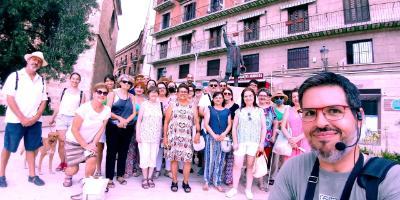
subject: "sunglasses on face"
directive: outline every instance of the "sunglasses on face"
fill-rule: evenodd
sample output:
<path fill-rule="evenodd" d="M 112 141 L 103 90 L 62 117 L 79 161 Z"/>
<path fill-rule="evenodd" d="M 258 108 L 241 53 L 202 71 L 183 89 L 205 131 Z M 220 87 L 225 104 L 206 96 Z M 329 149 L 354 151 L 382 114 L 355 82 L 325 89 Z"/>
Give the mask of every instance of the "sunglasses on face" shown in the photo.
<path fill-rule="evenodd" d="M 120 81 L 125 84 L 133 85 L 132 84 L 131 82 L 126 80 L 125 80 Z"/>
<path fill-rule="evenodd" d="M 227 96 L 230 96 L 233 95 L 229 92 L 224 92 L 223 94 Z"/>
<path fill-rule="evenodd" d="M 108 91 L 104 91 L 98 90 L 95 92 L 99 95 L 106 96 L 108 95 Z"/>
<path fill-rule="evenodd" d="M 220 87 L 226 87 L 226 84 L 220 84 Z"/>
<path fill-rule="evenodd" d="M 285 98 L 283 97 L 275 97 L 275 99 L 279 99 L 283 100 Z"/>
<path fill-rule="evenodd" d="M 215 84 L 211 84 L 208 86 L 213 87 L 217 87 L 219 85 Z"/>

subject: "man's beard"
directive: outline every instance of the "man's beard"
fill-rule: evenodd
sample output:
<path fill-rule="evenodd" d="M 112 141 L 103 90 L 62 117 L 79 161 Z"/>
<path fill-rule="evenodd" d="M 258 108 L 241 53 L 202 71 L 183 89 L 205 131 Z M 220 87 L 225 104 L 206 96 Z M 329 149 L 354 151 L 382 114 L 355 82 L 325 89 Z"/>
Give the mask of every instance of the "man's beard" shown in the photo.
<path fill-rule="evenodd" d="M 314 152 L 318 158 L 325 162 L 332 163 L 334 163 L 340 160 L 353 149 L 351 148 L 345 148 L 345 149 L 341 151 L 337 150 L 334 146 L 332 149 L 325 151 L 321 150 L 327 145 L 328 141 L 318 141 L 321 145 L 321 147 L 317 148 L 313 143 L 309 143 L 312 145 L 310 145 L 313 153 Z M 327 127 L 326 128 L 322 128 L 322 129 L 318 128 L 311 132 L 312 134 L 317 133 L 321 131 L 335 131 L 341 136 L 342 136 L 342 132 L 338 129 Z M 357 138 L 358 137 L 352 137 L 345 140 L 341 137 L 339 142 L 343 142 L 347 146 L 353 144 Z"/>

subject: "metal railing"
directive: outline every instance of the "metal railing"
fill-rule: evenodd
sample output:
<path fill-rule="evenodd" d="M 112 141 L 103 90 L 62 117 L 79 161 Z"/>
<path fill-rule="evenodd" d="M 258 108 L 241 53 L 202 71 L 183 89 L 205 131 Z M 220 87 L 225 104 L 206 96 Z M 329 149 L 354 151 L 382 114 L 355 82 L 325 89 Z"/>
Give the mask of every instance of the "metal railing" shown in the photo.
<path fill-rule="evenodd" d="M 185 13 L 175 16 L 171 16 L 169 21 L 169 25 L 166 27 L 162 27 L 162 22 L 155 24 L 153 28 L 153 32 L 156 33 L 165 29 L 169 28 L 188 22 L 205 16 L 213 13 L 222 11 L 223 10 L 230 9 L 228 8 L 223 8 L 222 5 L 218 4 L 219 5 L 206 4 L 208 5 L 200 6 L 196 5 L 196 8 L 194 12 L 189 13 Z M 250 3 L 251 2 L 255 0 L 251 1 L 247 1 L 239 3 L 237 3 L 233 6 L 238 6 L 244 4 Z M 158 1 L 162 1 L 159 3 L 164 3 L 164 0 L 158 0 Z M 173 1 L 171 0 L 165 0 L 166 1 Z M 190 17 L 187 16 L 190 15 Z"/>
<path fill-rule="evenodd" d="M 386 22 L 400 21 L 400 1 L 371 5 L 369 7 L 369 21 L 362 20 L 351 23 L 345 21 L 345 10 L 336 11 L 332 12 L 309 16 L 307 22 L 308 20 L 309 27 L 304 31 L 291 33 L 290 28 L 291 23 L 287 21 L 283 21 L 278 23 L 268 24 L 257 29 L 249 30 L 251 31 L 258 31 L 257 37 L 252 37 L 250 41 L 248 35 L 248 30 L 244 30 L 230 34 L 238 45 L 249 44 L 262 41 L 266 41 L 311 33 L 333 30 L 341 28 L 349 28 L 355 26 Z M 210 43 L 215 43 L 215 39 L 205 38 L 207 39 L 196 41 L 192 41 L 192 49 L 197 49 L 198 52 L 204 52 L 215 49 L 221 49 L 226 47 L 221 40 L 221 47 L 210 48 Z M 168 44 L 167 55 L 163 59 L 167 59 L 182 56 L 182 46 L 172 46 Z M 160 45 L 152 47 L 151 55 L 149 55 L 150 62 L 153 62 L 161 60 L 159 56 Z M 293 23 L 303 23 L 303 21 L 299 21 Z M 194 52 L 192 50 L 189 54 Z"/>

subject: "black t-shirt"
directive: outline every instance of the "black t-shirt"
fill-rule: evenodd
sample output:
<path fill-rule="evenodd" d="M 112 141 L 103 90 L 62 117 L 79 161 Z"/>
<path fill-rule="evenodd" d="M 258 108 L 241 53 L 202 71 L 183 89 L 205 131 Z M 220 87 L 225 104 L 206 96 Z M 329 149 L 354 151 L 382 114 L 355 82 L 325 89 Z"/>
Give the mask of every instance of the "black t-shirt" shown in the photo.
<path fill-rule="evenodd" d="M 230 112 L 232 121 L 233 120 L 235 116 L 235 112 L 239 107 L 239 105 L 235 103 L 229 108 Z"/>

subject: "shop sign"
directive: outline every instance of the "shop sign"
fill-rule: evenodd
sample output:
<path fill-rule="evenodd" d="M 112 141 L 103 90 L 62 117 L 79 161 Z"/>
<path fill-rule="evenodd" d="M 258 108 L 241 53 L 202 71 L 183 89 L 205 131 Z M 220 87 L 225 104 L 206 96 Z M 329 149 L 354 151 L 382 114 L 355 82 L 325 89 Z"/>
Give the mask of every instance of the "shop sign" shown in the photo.
<path fill-rule="evenodd" d="M 400 99 L 385 99 L 384 102 L 384 110 L 387 111 L 400 111 Z"/>
<path fill-rule="evenodd" d="M 258 79 L 262 79 L 264 78 L 263 73 L 247 73 L 240 75 L 238 78 L 238 80 L 247 80 Z M 233 81 L 235 79 L 232 77 L 230 77 L 229 81 Z"/>

